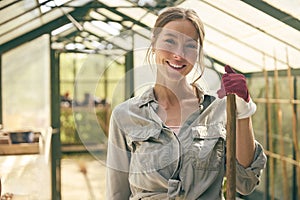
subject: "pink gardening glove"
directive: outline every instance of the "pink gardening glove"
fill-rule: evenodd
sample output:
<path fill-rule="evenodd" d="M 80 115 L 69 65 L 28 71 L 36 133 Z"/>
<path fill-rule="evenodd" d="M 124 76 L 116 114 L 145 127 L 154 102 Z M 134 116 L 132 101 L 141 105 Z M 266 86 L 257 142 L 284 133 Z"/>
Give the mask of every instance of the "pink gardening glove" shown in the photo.
<path fill-rule="evenodd" d="M 225 71 L 226 73 L 222 76 L 222 80 L 221 89 L 220 88 L 217 92 L 219 98 L 222 98 L 228 94 L 235 94 L 241 98 L 248 103 L 250 101 L 250 97 L 247 86 L 246 81 L 246 79 L 244 75 L 236 73 L 229 65 L 226 65 L 225 67 Z"/>

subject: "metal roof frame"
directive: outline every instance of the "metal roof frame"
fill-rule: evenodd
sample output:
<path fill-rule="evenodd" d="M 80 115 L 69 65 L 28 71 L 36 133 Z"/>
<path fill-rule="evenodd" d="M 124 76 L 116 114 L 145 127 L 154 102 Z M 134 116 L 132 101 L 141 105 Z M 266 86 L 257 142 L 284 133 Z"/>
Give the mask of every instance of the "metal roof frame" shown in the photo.
<path fill-rule="evenodd" d="M 117 11 L 116 8 L 110 7 L 102 3 L 98 2 L 97 5 L 92 5 L 92 7 L 88 6 L 91 8 L 95 9 L 100 8 L 104 8 L 117 14 L 123 18 L 123 20 L 122 21 L 118 21 L 111 18 L 107 15 L 103 14 L 100 14 L 107 18 L 106 19 L 105 22 L 109 21 L 112 22 L 117 22 L 121 24 L 122 22 L 127 20 L 133 22 L 133 24 L 138 25 L 149 30 L 150 30 L 150 27 L 136 20 Z M 100 39 L 111 43 L 117 48 L 119 48 L 123 50 L 128 51 L 128 49 L 125 49 L 119 45 L 110 41 L 104 37 L 95 36 L 96 35 L 87 30 L 83 30 L 89 33 L 90 35 L 94 35 L 94 36 L 99 38 Z M 78 35 L 80 32 L 81 31 L 77 30 L 64 37 L 68 38 L 78 36 Z M 131 31 L 135 34 L 137 34 L 147 39 L 146 36 L 134 30 Z M 132 27 L 131 27 L 124 25 L 123 24 L 123 28 L 126 30 L 131 30 Z M 99 13 L 96 9 L 95 12 Z M 87 21 L 86 19 L 85 21 Z"/>
<path fill-rule="evenodd" d="M 66 15 L 62 15 L 62 16 L 39 27 L 33 30 L 23 34 L 9 41 L 2 44 L 0 44 L 0 54 L 2 54 L 7 51 L 16 47 L 23 44 L 24 43 L 32 40 L 44 34 L 48 34 L 52 31 L 70 22 L 70 21 Z M 79 9 L 75 9 L 75 10 L 70 12 L 69 14 L 73 16 L 78 20 L 80 20 L 86 13 L 90 7 L 89 6 L 90 3 L 85 6 L 84 6 Z"/>
<path fill-rule="evenodd" d="M 51 34 L 52 31 L 61 27 L 69 23 L 73 23 L 75 28 L 63 36 L 52 40 L 52 42 L 60 42 L 64 45 L 75 40 L 76 37 L 86 38 L 79 34 L 83 31 L 87 32 L 90 37 L 97 38 L 97 41 L 105 41 L 112 44 L 116 48 L 122 49 L 127 52 L 129 50 L 111 41 L 106 37 L 97 35 L 87 30 L 81 30 L 84 23 L 89 23 L 95 19 L 88 14 L 91 10 L 107 18 L 102 22 L 118 22 L 122 27 L 122 31 L 131 30 L 133 34 L 137 34 L 147 39 L 145 35 L 131 28 L 134 26 L 138 26 L 150 31 L 150 26 L 142 22 L 144 17 L 148 14 L 156 15 L 166 6 L 170 6 L 174 5 L 172 1 L 163 1 L 164 5 L 160 0 L 156 6 L 148 4 L 141 5 L 138 0 L 120 0 L 120 4 L 106 0 L 84 0 L 82 5 L 72 5 L 80 2 L 76 0 L 64 0 L 63 4 L 49 8 L 49 12 L 42 12 L 41 8 L 49 3 L 53 2 L 53 0 L 48 0 L 42 1 L 36 0 L 36 5 L 30 7 L 25 10 L 19 11 L 11 18 L 7 18 L 0 22 L 0 27 L 7 23 L 11 23 L 24 15 L 34 11 L 39 13 L 33 18 L 21 24 L 23 26 L 37 19 L 45 16 L 52 12 L 58 16 L 56 18 L 36 27 L 32 30 L 23 32 L 7 41 L 1 42 L 1 37 L 21 30 L 16 27 L 0 32 L 0 54 L 4 53 L 43 34 Z M 300 52 L 300 46 L 292 42 L 267 31 L 244 19 L 235 13 L 227 10 L 218 1 L 204 0 L 194 0 L 193 3 L 196 4 L 200 3 L 205 4 L 240 23 L 244 24 L 266 36 L 285 45 L 290 48 L 295 52 Z M 241 2 L 262 12 L 299 32 L 300 30 L 300 20 L 296 17 L 264 1 L 260 1 L 242 0 Z M 267 52 L 260 48 L 250 43 L 243 38 L 227 32 L 227 31 L 204 19 L 204 23 L 207 28 L 230 40 L 234 41 L 245 48 L 269 58 L 269 62 L 274 55 L 273 52 Z M 232 50 L 225 47 L 217 40 L 207 39 L 207 43 L 211 46 L 220 50 L 220 52 L 225 52 L 253 66 L 257 66 L 257 59 L 248 58 L 234 49 Z M 127 9 L 129 13 L 133 8 L 139 8 L 145 10 L 145 14 L 139 18 L 134 18 L 122 10 Z M 2 2 L 3 6 L 0 9 L 3 12 L 10 7 L 22 2 L 13 0 L 6 4 Z M 98 9 L 104 9 L 120 17 L 123 20 L 116 20 L 107 14 L 98 12 Z M 217 55 L 211 55 L 210 52 L 206 54 L 218 63 L 229 63 Z M 178 0 L 175 5 L 180 6 L 191 0 Z M 249 74 L 262 71 L 260 67 L 249 72 L 244 71 L 245 74 Z M 285 60 L 281 59 L 276 59 L 282 67 L 287 64 Z M 298 71 L 300 67 L 292 64 L 293 71 Z M 131 25 L 126 25 L 124 21 L 131 22 Z M 66 49 L 61 49 L 61 51 L 69 51 Z M 96 50 L 95 53 L 102 53 Z M 54 13 L 60 11 L 60 14 Z M 236 69 L 242 72 L 242 69 Z"/>

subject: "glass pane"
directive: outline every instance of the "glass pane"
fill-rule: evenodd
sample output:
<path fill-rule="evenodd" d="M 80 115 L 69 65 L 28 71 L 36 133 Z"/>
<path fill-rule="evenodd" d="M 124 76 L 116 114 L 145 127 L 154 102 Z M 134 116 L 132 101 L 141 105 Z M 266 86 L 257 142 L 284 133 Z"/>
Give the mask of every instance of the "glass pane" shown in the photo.
<path fill-rule="evenodd" d="M 17 27 L 22 26 L 26 23 L 27 23 L 37 17 L 39 13 L 38 13 L 37 9 L 34 10 L 21 15 L 21 17 L 13 18 L 8 22 L 5 23 L 0 26 L 0 34 L 4 34 L 13 30 L 14 29 L 19 28 Z"/>
<path fill-rule="evenodd" d="M 150 46 L 150 40 L 137 34 L 134 34 L 134 85 L 134 89 L 135 95 L 139 95 L 149 88 L 149 87 L 154 85 L 155 78 L 156 74 L 156 67 L 147 62 L 146 55 L 147 51 Z"/>
<path fill-rule="evenodd" d="M 30 1 L 26 0 L 28 1 L 20 1 L 11 5 L 7 7 L 1 12 L 0 13 L 0 22 L 2 23 L 4 21 L 14 18 L 19 15 L 35 7 L 36 5 L 36 1 Z"/>
<path fill-rule="evenodd" d="M 67 13 L 72 11 L 74 9 L 70 8 L 64 8 L 62 12 L 62 10 L 57 8 L 58 9 L 53 9 L 49 12 L 46 13 L 39 17 L 34 18 L 38 13 L 37 9 L 30 12 L 21 16 L 22 20 L 19 21 L 19 18 L 10 22 L 10 23 L 5 24 L 1 25 L 0 30 L 0 34 L 1 40 L 0 44 L 11 40 L 23 34 L 38 28 L 47 23 L 54 20 L 63 15 L 65 11 Z"/>
<path fill-rule="evenodd" d="M 233 31 L 232 34 L 233 35 L 237 34 L 238 37 L 240 35 L 245 37 L 249 36 L 239 28 L 235 27 L 237 23 L 241 23 L 242 26 L 247 26 L 251 25 L 253 30 L 256 29 L 260 30 L 262 32 L 268 33 L 275 36 L 281 40 L 298 47 L 299 49 L 300 41 L 300 37 L 299 32 L 295 29 L 282 22 L 263 12 L 241 1 L 234 1 L 234 3 L 230 3 L 223 1 L 219 0 L 217 1 L 213 1 L 213 3 L 206 3 L 209 5 L 221 11 L 221 13 L 212 15 L 214 19 L 213 24 L 218 27 L 223 24 L 224 25 L 229 24 L 229 29 L 222 29 L 228 31 Z M 226 22 L 229 20 L 229 23 L 223 23 L 225 19 L 220 18 L 221 15 L 225 15 L 223 16 L 226 17 Z M 290 4 L 290 1 L 286 2 L 285 0 L 286 4 Z M 278 8 L 282 11 L 281 7 Z M 202 9 L 200 13 L 203 13 Z M 217 19 L 221 19 L 223 20 L 215 20 Z M 206 15 L 202 15 L 206 17 Z"/>
<path fill-rule="evenodd" d="M 106 4 L 106 5 L 111 7 L 124 6 L 129 6 L 127 7 L 133 6 L 133 4 L 126 0 L 112 0 L 114 1 L 108 0 L 97 0 L 100 2 Z"/>
<path fill-rule="evenodd" d="M 0 8 L 4 8 L 3 7 L 8 5 L 15 1 L 16 0 L 6 0 L 4 1 L 0 1 Z"/>
<path fill-rule="evenodd" d="M 286 69 L 288 64 L 293 68 L 298 68 L 300 60 L 295 59 L 300 55 L 299 46 L 300 36 L 298 31 L 262 12 L 242 2 L 235 2 L 232 4 L 221 1 L 204 1 L 186 0 L 179 6 L 184 7 L 193 8 L 198 13 L 204 24 L 206 32 L 206 40 L 207 44 L 204 49 L 208 55 L 222 62 L 230 64 L 235 67 L 239 67 L 240 72 L 251 72 L 260 71 L 265 68 L 268 70 L 275 70 L 274 63 L 276 59 L 278 69 Z M 289 60 L 287 62 L 287 53 Z"/>
<path fill-rule="evenodd" d="M 139 8 L 118 8 L 117 10 L 121 12 L 134 19 L 139 20 L 145 15 L 147 11 L 145 9 Z"/>
<path fill-rule="evenodd" d="M 45 128 L 50 126 L 50 90 L 49 82 L 50 84 L 49 75 L 50 64 L 49 55 L 49 37 L 45 35 L 43 36 L 16 48 L 8 52 L 3 55 L 2 83 L 3 93 L 3 122 L 4 128 L 11 129 L 24 129 L 28 128 L 30 129 Z"/>

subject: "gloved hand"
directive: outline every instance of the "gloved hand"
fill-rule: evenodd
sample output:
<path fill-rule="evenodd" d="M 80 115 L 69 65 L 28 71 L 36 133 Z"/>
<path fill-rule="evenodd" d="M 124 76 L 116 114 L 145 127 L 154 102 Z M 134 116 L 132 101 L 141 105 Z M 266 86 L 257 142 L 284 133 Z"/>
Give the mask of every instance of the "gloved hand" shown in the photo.
<path fill-rule="evenodd" d="M 237 73 L 228 65 L 225 66 L 225 71 L 226 73 L 222 76 L 222 80 L 221 89 L 217 91 L 218 97 L 222 98 L 228 94 L 235 94 L 237 98 L 236 97 L 237 114 L 237 118 L 240 119 L 249 117 L 254 114 L 256 110 L 256 106 L 254 102 L 252 101 L 248 91 L 246 80 L 245 76 Z"/>
<path fill-rule="evenodd" d="M 228 94 L 235 94 L 243 99 L 248 103 L 250 101 L 250 97 L 247 86 L 246 81 L 246 79 L 244 75 L 236 73 L 229 65 L 226 65 L 225 67 L 225 71 L 226 73 L 222 76 L 222 80 L 221 89 L 217 91 L 219 98 L 222 98 Z"/>

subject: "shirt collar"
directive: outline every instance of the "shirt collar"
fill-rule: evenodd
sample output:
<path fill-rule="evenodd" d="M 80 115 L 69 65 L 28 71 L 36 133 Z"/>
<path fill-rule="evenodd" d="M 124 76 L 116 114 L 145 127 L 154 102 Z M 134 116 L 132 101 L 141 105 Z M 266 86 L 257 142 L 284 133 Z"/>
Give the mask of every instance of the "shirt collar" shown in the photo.
<path fill-rule="evenodd" d="M 138 105 L 140 107 L 141 107 L 148 104 L 148 103 L 155 102 L 157 103 L 157 101 L 154 94 L 154 87 L 152 86 L 143 93 L 140 97 L 140 101 Z M 197 85 L 198 92 L 199 90 L 201 94 L 202 93 L 203 96 L 202 97 L 203 100 L 200 102 L 199 103 L 199 104 L 206 103 L 210 104 L 215 98 L 212 96 L 207 94 L 209 93 L 201 87 L 201 86 L 197 84 L 196 87 Z M 205 100 L 207 101 L 208 99 L 210 100 L 209 102 L 204 102 Z M 210 98 L 208 98 L 209 96 Z"/>
<path fill-rule="evenodd" d="M 154 91 L 154 87 L 152 87 L 148 89 L 141 95 L 139 105 L 139 107 L 141 107 L 151 102 L 157 102 L 157 100 L 155 98 Z"/>

